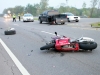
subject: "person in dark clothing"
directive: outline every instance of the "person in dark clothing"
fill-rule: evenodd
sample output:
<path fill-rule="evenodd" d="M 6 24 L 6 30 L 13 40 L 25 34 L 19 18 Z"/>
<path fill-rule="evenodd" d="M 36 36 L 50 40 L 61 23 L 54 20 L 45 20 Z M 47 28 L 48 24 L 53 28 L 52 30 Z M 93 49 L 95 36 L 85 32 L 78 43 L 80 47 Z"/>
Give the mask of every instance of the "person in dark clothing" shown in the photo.
<path fill-rule="evenodd" d="M 20 22 L 20 14 L 18 14 L 19 20 Z"/>
<path fill-rule="evenodd" d="M 17 15 L 13 14 L 13 23 L 15 21 L 16 23 L 16 16 Z"/>

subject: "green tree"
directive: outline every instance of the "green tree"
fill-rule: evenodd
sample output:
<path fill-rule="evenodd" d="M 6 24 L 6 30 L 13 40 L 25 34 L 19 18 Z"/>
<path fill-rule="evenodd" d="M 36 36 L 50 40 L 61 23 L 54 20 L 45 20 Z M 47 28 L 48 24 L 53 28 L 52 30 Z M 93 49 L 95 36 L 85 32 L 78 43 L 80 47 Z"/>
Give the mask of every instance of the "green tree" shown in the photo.
<path fill-rule="evenodd" d="M 27 4 L 25 8 L 25 13 L 29 13 L 33 14 L 33 5 L 29 4 Z"/>
<path fill-rule="evenodd" d="M 100 3 L 99 1 L 97 12 L 97 15 L 100 19 Z"/>
<path fill-rule="evenodd" d="M 34 4 L 34 8 L 36 12 L 33 13 L 37 16 L 40 14 L 40 4 Z"/>
<path fill-rule="evenodd" d="M 40 11 L 41 13 L 46 10 L 48 9 L 48 0 L 41 0 L 40 5 Z"/>
<path fill-rule="evenodd" d="M 95 7 L 97 4 L 99 0 L 91 0 L 91 9 L 90 16 L 91 18 L 94 11 Z"/>
<path fill-rule="evenodd" d="M 18 14 L 19 12 L 20 14 L 24 12 L 24 7 L 22 6 L 16 6 L 12 9 L 12 13 Z"/>
<path fill-rule="evenodd" d="M 12 14 L 14 9 L 14 8 L 8 8 L 3 10 L 3 14 L 7 14 L 9 9 L 11 12 Z"/>
<path fill-rule="evenodd" d="M 25 13 L 30 13 L 34 15 L 35 16 L 39 15 L 40 13 L 40 5 L 38 4 L 33 4 L 35 5 L 29 4 L 25 7 Z"/>
<path fill-rule="evenodd" d="M 56 8 L 52 7 L 48 7 L 48 10 L 54 10 Z"/>
<path fill-rule="evenodd" d="M 3 12 L 3 14 L 7 14 L 7 9 L 4 9 Z"/>
<path fill-rule="evenodd" d="M 73 7 L 71 7 L 70 10 L 70 12 L 74 14 L 75 15 L 77 15 L 77 11 L 78 13 L 77 8 Z"/>
<path fill-rule="evenodd" d="M 66 11 L 66 5 L 65 7 L 66 4 L 65 3 L 61 3 L 59 9 L 60 14 L 61 13 L 65 13 Z"/>
<path fill-rule="evenodd" d="M 84 2 L 82 6 L 82 14 L 80 15 L 84 15 L 82 16 L 86 15 L 86 3 Z"/>
<path fill-rule="evenodd" d="M 66 7 L 62 6 L 60 6 L 59 11 L 61 13 L 65 13 L 66 11 Z"/>

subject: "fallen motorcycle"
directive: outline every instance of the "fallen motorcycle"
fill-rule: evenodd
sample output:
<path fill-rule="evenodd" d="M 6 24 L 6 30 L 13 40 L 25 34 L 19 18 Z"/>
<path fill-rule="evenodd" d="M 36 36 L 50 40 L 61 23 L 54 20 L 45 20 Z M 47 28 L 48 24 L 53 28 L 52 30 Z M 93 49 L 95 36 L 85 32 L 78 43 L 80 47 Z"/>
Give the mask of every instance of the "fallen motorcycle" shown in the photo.
<path fill-rule="evenodd" d="M 87 37 L 82 37 L 78 39 L 71 41 L 71 39 L 65 36 L 61 37 L 57 36 L 57 32 L 55 32 L 56 37 L 53 37 L 51 41 L 48 43 L 45 44 L 47 45 L 40 47 L 40 50 L 47 50 L 54 49 L 58 51 L 81 51 L 79 50 L 87 51 L 91 51 L 97 48 L 97 44 L 94 40 L 94 39 Z"/>

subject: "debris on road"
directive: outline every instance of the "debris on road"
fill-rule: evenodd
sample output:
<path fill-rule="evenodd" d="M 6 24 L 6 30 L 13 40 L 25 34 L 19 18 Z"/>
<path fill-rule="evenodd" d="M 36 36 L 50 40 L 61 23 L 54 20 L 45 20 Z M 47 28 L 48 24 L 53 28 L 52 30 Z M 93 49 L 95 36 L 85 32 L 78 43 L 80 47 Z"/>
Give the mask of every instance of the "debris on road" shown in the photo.
<path fill-rule="evenodd" d="M 10 37 L 6 38 L 9 39 L 9 38 Z"/>
<path fill-rule="evenodd" d="M 64 52 L 63 54 L 61 51 L 60 56 L 64 56 Z"/>
<path fill-rule="evenodd" d="M 6 35 L 9 35 L 16 34 L 16 32 L 15 28 L 8 28 L 8 29 L 4 31 L 5 36 Z"/>
<path fill-rule="evenodd" d="M 53 66 L 54 69 L 56 66 Z"/>
<path fill-rule="evenodd" d="M 33 50 L 30 51 L 33 52 Z"/>
<path fill-rule="evenodd" d="M 29 56 L 31 56 L 31 54 L 26 54 Z"/>

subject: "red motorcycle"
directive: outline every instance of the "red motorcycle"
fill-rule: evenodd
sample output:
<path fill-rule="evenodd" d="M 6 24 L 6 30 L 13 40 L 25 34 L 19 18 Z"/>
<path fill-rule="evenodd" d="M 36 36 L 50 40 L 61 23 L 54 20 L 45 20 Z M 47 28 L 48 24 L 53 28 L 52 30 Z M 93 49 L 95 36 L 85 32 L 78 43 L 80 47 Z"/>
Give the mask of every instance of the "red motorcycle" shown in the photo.
<path fill-rule="evenodd" d="M 44 46 L 39 49 L 42 50 L 47 50 L 54 49 L 58 51 L 80 51 L 81 50 L 86 51 L 90 50 L 91 51 L 97 48 L 97 44 L 94 40 L 94 39 L 87 37 L 82 37 L 73 41 L 71 41 L 71 39 L 65 36 L 61 37 L 57 36 L 57 32 L 55 32 L 56 37 L 52 38 L 52 40 Z"/>

